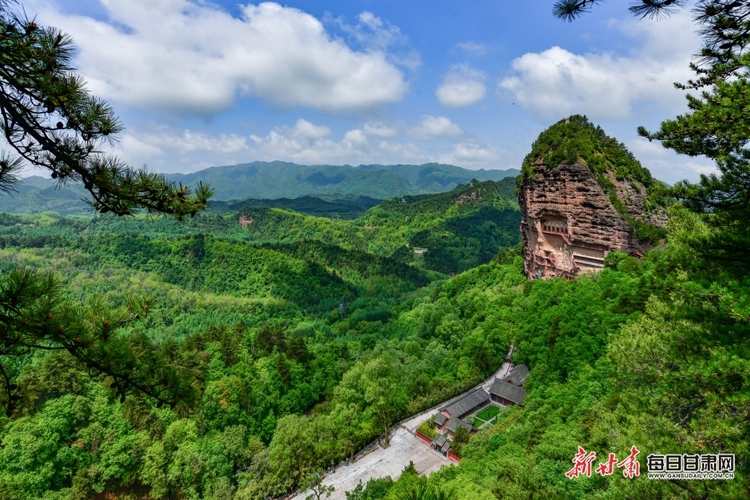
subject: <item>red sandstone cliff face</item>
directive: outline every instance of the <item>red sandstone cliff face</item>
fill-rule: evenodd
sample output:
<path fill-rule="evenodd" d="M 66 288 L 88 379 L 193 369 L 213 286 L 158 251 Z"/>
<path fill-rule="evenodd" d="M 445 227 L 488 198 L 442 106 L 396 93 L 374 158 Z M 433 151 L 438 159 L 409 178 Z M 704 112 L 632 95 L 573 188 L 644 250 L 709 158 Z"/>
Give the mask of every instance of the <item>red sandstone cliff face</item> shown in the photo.
<path fill-rule="evenodd" d="M 552 169 L 541 163 L 536 163 L 534 175 L 524 179 L 519 194 L 519 200 L 522 216 L 521 228 L 524 247 L 525 270 L 529 278 L 547 278 L 555 276 L 574 277 L 583 272 L 602 270 L 605 256 L 611 251 L 640 254 L 648 248 L 649 244 L 634 238 L 632 229 L 616 210 L 588 167 L 580 163 L 570 165 L 563 163 Z M 634 217 L 641 218 L 647 190 L 638 182 L 619 181 L 611 177 L 618 197 Z M 647 220 L 655 225 L 663 226 L 667 219 L 662 215 Z"/>

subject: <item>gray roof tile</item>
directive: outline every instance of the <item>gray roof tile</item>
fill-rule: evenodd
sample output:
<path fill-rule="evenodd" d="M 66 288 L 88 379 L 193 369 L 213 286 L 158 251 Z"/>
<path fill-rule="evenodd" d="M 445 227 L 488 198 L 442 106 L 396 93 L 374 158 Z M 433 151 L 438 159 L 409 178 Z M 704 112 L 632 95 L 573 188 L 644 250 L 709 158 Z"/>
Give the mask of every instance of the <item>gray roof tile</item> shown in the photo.
<path fill-rule="evenodd" d="M 513 384 L 517 385 L 521 384 L 530 373 L 529 368 L 525 364 L 521 364 L 514 367 L 510 372 L 503 380 Z"/>
<path fill-rule="evenodd" d="M 514 385 L 504 380 L 496 379 L 493 383 L 490 389 L 490 394 L 503 398 L 519 405 L 523 406 L 526 393 L 526 389 Z"/>
<path fill-rule="evenodd" d="M 445 411 L 453 418 L 460 418 L 481 404 L 489 402 L 489 395 L 483 388 L 479 388 L 465 396 L 465 397 L 442 409 L 441 411 Z"/>
<path fill-rule="evenodd" d="M 444 446 L 448 439 L 441 435 L 438 435 L 433 439 L 432 444 L 437 446 L 440 447 Z"/>

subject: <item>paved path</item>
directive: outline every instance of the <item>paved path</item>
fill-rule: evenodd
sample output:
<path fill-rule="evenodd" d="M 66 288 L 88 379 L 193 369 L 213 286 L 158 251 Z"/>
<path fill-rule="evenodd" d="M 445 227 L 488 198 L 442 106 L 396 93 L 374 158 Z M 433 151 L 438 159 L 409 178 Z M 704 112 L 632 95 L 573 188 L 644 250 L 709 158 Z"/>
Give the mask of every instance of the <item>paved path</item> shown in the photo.
<path fill-rule="evenodd" d="M 388 448 L 378 448 L 348 466 L 342 466 L 323 480 L 323 485 L 332 485 L 336 488 L 329 500 L 346 500 L 345 492 L 354 489 L 360 481 L 364 484 L 370 479 L 388 476 L 396 480 L 410 461 L 414 462 L 416 470 L 423 475 L 428 475 L 444 466 L 454 462 L 433 450 L 428 444 L 412 434 L 422 422 L 427 420 L 439 409 L 462 397 L 465 393 L 420 413 L 401 423 L 393 434 Z M 489 389 L 496 377 L 505 377 L 511 368 L 511 364 L 505 361 L 498 371 L 491 377 L 467 392 L 480 387 Z M 312 492 L 306 490 L 289 500 L 303 500 Z M 509 354 L 514 351 L 512 345 Z"/>
<path fill-rule="evenodd" d="M 506 377 L 512 368 L 512 364 L 508 362 L 504 362 L 499 370 L 491 377 L 482 383 L 481 385 L 485 390 L 489 391 L 489 389 L 494 382 L 496 378 L 502 378 Z"/>
<path fill-rule="evenodd" d="M 328 475 L 322 482 L 326 485 L 332 485 L 336 488 L 329 500 L 346 500 L 345 492 L 354 489 L 360 480 L 364 485 L 369 479 L 390 476 L 394 479 L 398 478 L 410 460 L 414 462 L 416 470 L 421 474 L 427 475 L 450 463 L 449 459 L 432 450 L 428 444 L 415 437 L 403 428 L 398 428 L 392 436 L 389 447 L 385 449 L 379 448 L 349 465 L 338 468 L 335 473 Z M 303 500 L 312 492 L 306 491 L 292 498 L 294 500 Z"/>

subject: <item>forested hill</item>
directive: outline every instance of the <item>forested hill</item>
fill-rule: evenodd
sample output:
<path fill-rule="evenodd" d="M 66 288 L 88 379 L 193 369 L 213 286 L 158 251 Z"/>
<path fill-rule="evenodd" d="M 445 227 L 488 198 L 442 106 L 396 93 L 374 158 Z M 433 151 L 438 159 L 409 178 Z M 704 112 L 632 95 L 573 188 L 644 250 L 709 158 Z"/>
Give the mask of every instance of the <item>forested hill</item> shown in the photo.
<path fill-rule="evenodd" d="M 519 241 L 520 212 L 514 194 L 514 178 L 507 178 L 499 182 L 474 180 L 445 193 L 396 197 L 385 201 L 353 220 L 348 221 L 306 216 L 286 209 L 249 206 L 240 211 L 246 230 L 256 242 L 287 243 L 316 240 L 383 256 L 389 256 L 406 263 L 447 274 L 462 271 L 490 261 L 502 249 L 516 245 Z"/>
<path fill-rule="evenodd" d="M 202 181 L 215 188 L 215 200 L 242 200 L 250 198 L 294 198 L 306 195 L 355 195 L 383 199 L 401 195 L 433 193 L 451 190 L 460 184 L 467 184 L 471 179 L 484 180 L 500 180 L 506 177 L 514 177 L 519 174 L 519 170 L 470 170 L 451 165 L 432 163 L 420 165 L 362 165 L 358 167 L 330 165 L 318 165 L 312 166 L 276 161 L 272 162 L 255 162 L 231 166 L 212 167 L 192 174 L 174 174 L 169 176 L 170 180 L 193 186 Z"/>

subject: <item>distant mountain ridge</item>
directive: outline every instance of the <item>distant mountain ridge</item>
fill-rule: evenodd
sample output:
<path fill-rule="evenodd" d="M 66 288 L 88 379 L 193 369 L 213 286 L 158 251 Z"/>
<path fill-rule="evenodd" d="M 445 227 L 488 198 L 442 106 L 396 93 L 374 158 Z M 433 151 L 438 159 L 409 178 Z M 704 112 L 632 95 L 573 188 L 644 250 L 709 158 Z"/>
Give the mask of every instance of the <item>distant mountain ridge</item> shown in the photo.
<path fill-rule="evenodd" d="M 482 181 L 489 180 L 498 181 L 504 178 L 517 176 L 521 171 L 515 169 L 501 170 L 471 170 L 447 164 L 429 163 L 421 165 L 362 165 L 355 167 L 347 165 L 302 165 L 280 161 L 268 162 L 255 162 L 230 166 L 213 167 L 190 174 L 172 174 L 168 176 L 170 180 L 193 186 L 201 180 L 215 189 L 215 199 L 225 201 L 253 198 L 260 199 L 295 198 L 302 196 L 333 195 L 351 195 L 382 199 L 403 195 L 428 194 L 449 191 L 474 179 Z"/>
<path fill-rule="evenodd" d="M 10 193 L 4 193 L 0 195 L 0 212 L 22 214 L 31 214 L 52 211 L 65 215 L 93 214 L 92 210 L 83 199 L 88 198 L 87 193 L 82 184 L 75 183 L 65 186 L 61 186 L 54 180 L 36 176 L 32 176 L 21 180 L 15 187 L 15 191 Z"/>
<path fill-rule="evenodd" d="M 276 161 L 272 162 L 255 162 L 230 166 L 211 167 L 191 174 L 167 174 L 169 181 L 195 186 L 201 180 L 214 188 L 213 205 L 215 210 L 229 212 L 254 203 L 248 200 L 271 200 L 287 198 L 281 205 L 291 206 L 301 211 L 320 215 L 353 216 L 383 200 L 397 196 L 431 194 L 449 191 L 474 179 L 481 181 L 491 180 L 495 181 L 519 175 L 520 170 L 471 170 L 451 165 L 432 163 L 420 165 L 366 165 L 354 166 L 318 165 L 312 166 Z M 82 185 L 77 183 L 61 186 L 54 180 L 36 176 L 23 179 L 17 186 L 17 192 L 0 196 L 0 212 L 13 213 L 39 213 L 52 210 L 62 215 L 93 214 L 90 208 L 83 200 L 89 197 Z M 291 201 L 303 197 L 314 197 L 320 200 L 305 200 Z M 335 203 L 344 200 L 343 205 Z"/>

